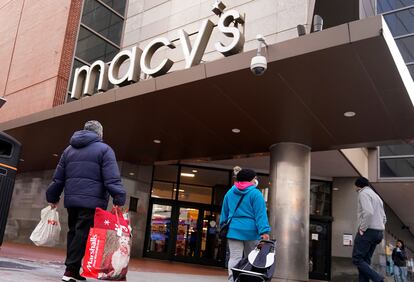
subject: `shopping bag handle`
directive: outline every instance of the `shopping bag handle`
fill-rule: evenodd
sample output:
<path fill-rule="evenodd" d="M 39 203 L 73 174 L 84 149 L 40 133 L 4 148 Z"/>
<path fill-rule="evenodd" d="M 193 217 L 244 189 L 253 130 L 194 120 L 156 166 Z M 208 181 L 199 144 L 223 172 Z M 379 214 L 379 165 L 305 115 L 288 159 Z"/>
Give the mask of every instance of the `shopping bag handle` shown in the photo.
<path fill-rule="evenodd" d="M 113 206 L 112 212 L 113 210 L 115 213 L 116 218 L 118 227 L 117 232 L 117 236 L 120 237 L 122 236 L 122 230 L 119 219 L 119 215 L 118 212 L 120 208 L 118 207 L 120 206 Z"/>

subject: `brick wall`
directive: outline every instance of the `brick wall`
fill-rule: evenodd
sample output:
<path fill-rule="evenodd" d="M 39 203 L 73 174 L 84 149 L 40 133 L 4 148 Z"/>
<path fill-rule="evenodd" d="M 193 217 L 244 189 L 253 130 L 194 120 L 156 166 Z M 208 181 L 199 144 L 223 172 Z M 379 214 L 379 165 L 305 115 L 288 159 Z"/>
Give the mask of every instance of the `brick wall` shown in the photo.
<path fill-rule="evenodd" d="M 61 105 L 65 102 L 70 76 L 74 52 L 76 45 L 76 40 L 79 27 L 80 20 L 82 8 L 82 0 L 73 0 L 71 4 L 70 9 L 66 30 L 64 43 L 60 65 L 59 69 L 57 82 L 53 106 Z"/>

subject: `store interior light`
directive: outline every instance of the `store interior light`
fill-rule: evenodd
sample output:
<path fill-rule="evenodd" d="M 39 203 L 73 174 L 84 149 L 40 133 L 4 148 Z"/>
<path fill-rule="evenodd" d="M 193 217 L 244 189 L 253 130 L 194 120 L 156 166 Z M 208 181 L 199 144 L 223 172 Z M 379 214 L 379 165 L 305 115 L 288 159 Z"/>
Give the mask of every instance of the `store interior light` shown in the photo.
<path fill-rule="evenodd" d="M 193 173 L 197 173 L 198 171 L 194 169 L 195 170 L 192 170 Z"/>
<path fill-rule="evenodd" d="M 130 172 L 129 174 L 130 176 L 134 176 L 136 174 L 134 172 Z"/>
<path fill-rule="evenodd" d="M 181 176 L 186 177 L 195 177 L 195 174 L 193 173 L 181 173 Z"/>
<path fill-rule="evenodd" d="M 340 189 L 335 187 L 334 186 L 333 191 L 338 191 Z"/>
<path fill-rule="evenodd" d="M 58 157 L 58 154 L 55 153 L 51 155 L 54 157 Z"/>
<path fill-rule="evenodd" d="M 356 113 L 352 111 L 348 111 L 344 113 L 344 116 L 349 118 L 352 117 L 356 116 Z"/>
<path fill-rule="evenodd" d="M 157 144 L 160 144 L 161 142 L 161 140 L 155 139 L 152 141 Z"/>
<path fill-rule="evenodd" d="M 237 134 L 241 132 L 241 130 L 237 128 L 233 128 L 232 131 L 232 132 Z"/>

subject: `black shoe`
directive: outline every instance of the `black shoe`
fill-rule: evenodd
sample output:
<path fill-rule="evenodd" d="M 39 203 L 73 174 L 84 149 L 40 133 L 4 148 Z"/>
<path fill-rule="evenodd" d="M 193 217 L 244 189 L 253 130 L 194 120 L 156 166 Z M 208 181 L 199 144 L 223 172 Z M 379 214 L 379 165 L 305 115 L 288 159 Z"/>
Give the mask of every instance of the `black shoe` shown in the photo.
<path fill-rule="evenodd" d="M 69 282 L 85 281 L 86 279 L 86 278 L 82 276 L 78 273 L 77 273 L 70 271 L 65 271 L 65 272 L 62 278 L 62 281 Z"/>

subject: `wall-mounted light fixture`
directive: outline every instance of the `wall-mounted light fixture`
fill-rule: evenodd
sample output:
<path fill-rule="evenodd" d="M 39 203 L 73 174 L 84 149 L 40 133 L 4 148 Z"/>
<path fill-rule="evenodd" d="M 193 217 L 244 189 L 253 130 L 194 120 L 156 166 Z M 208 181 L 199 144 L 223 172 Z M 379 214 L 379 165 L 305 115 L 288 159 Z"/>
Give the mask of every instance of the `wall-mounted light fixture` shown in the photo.
<path fill-rule="evenodd" d="M 5 104 L 7 100 L 3 97 L 0 97 L 0 108 Z"/>
<path fill-rule="evenodd" d="M 313 22 L 314 28 L 314 32 L 317 32 L 322 31 L 323 27 L 323 18 L 321 16 L 317 15 L 315 15 L 314 18 Z"/>
<path fill-rule="evenodd" d="M 306 35 L 306 29 L 304 25 L 297 25 L 297 28 L 298 36 L 302 36 Z"/>

